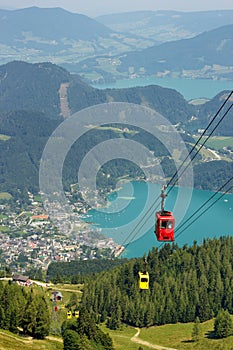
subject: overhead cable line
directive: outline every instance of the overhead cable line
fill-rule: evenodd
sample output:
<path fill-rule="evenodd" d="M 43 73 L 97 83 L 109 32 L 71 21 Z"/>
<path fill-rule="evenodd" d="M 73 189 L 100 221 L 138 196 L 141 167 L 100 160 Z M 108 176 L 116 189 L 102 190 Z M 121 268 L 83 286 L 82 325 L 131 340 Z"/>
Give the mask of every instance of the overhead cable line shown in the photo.
<path fill-rule="evenodd" d="M 228 193 L 233 189 L 233 185 L 226 190 L 212 203 L 192 221 L 189 224 L 189 225 L 184 228 L 183 229 L 175 238 L 177 238 L 189 227 L 203 215 L 215 204 L 227 193 Z M 180 226 L 180 228 L 186 223 L 202 208 L 213 198 L 220 192 L 218 191 L 219 192 L 215 192 L 215 194 L 211 197 L 197 210 L 193 214 L 185 223 Z M 227 183 L 228 183 L 233 180 L 233 177 L 224 185 L 223 184 L 222 188 L 226 186 Z"/>
<path fill-rule="evenodd" d="M 171 185 L 172 181 L 177 177 L 179 171 L 183 166 L 186 161 L 190 156 L 207 131 L 219 114 L 233 94 L 233 90 L 232 90 L 224 102 L 215 114 L 211 121 L 209 123 L 192 148 L 188 154 L 167 184 L 166 187 L 170 186 L 167 194 L 169 194 L 175 185 L 178 179 L 178 178 L 176 180 L 173 185 Z M 137 223 L 135 227 L 129 234 L 125 239 L 122 244 L 123 247 L 124 245 L 124 251 L 140 231 L 146 223 L 146 220 L 143 224 L 143 220 L 149 215 L 151 215 L 151 211 L 157 209 L 158 205 L 155 209 L 154 207 L 160 198 L 160 194 L 152 204 L 148 210 L 143 216 L 140 222 Z M 182 176 L 185 171 L 192 161 L 198 154 L 213 133 L 228 113 L 232 107 L 233 103 L 230 106 L 215 126 L 211 132 L 200 147 L 196 152 L 192 158 L 185 167 L 182 171 L 182 173 L 178 176 Z M 133 237 L 130 239 L 131 235 Z M 119 254 L 121 255 L 123 251 Z"/>
<path fill-rule="evenodd" d="M 149 217 L 151 216 L 154 211 L 160 205 L 158 204 L 156 208 L 154 208 L 154 207 L 159 200 L 160 198 L 160 194 L 152 204 L 145 214 L 143 216 L 141 220 L 141 221 L 138 222 L 134 228 L 130 233 L 125 239 L 122 243 L 121 245 L 124 246 L 124 251 L 132 241 L 140 231 L 146 223 L 146 220 L 143 224 L 143 220 L 149 215 Z M 130 241 L 129 239 L 132 234 L 135 234 L 131 237 Z M 153 211 L 151 214 L 152 209 Z M 136 233 L 135 231 L 136 229 Z"/>
<path fill-rule="evenodd" d="M 176 229 L 176 233 L 178 231 L 189 222 L 198 212 L 202 209 L 216 196 L 233 180 L 233 177 L 232 177 L 226 182 L 209 198 L 189 217 Z M 185 231 L 195 222 L 203 215 L 215 204 L 226 194 L 230 192 L 233 188 L 233 185 L 228 188 L 228 189 L 221 193 L 221 195 L 204 210 L 195 218 L 185 227 L 183 229 L 183 230 L 176 235 L 175 238 L 176 239 Z M 157 248 L 160 248 L 165 243 L 161 243 L 161 245 Z"/>
<path fill-rule="evenodd" d="M 178 231 L 188 222 L 207 204 L 220 192 L 222 192 L 222 191 L 226 185 L 228 185 L 233 179 L 233 177 L 231 177 L 226 183 L 219 188 L 217 192 L 213 192 L 215 193 L 201 205 L 194 213 L 179 226 L 178 227 L 176 230 L 176 232 Z"/>
<path fill-rule="evenodd" d="M 167 187 L 171 185 L 171 189 L 170 187 L 168 194 L 170 192 L 175 185 L 178 179 L 178 177 L 172 186 L 171 183 L 174 181 L 177 176 L 179 171 L 183 166 L 184 164 L 188 159 L 202 139 L 207 131 L 219 114 L 225 105 L 231 97 L 233 93 L 233 90 L 232 90 L 225 101 L 224 102 L 218 110 L 212 119 L 209 123 L 196 142 L 182 163 L 176 171 L 172 178 L 168 181 Z M 195 158 L 206 143 L 210 137 L 225 117 L 227 113 L 228 113 L 232 106 L 232 104 L 231 104 L 227 111 L 224 114 L 219 121 L 215 126 L 211 132 L 207 137 L 203 143 L 183 170 L 180 176 L 181 176 L 190 164 L 193 159 Z"/>
<path fill-rule="evenodd" d="M 199 148 L 193 156 L 185 167 L 182 171 L 180 175 L 181 177 L 185 171 L 193 160 L 198 154 L 200 151 L 204 146 L 216 129 L 228 113 L 232 107 L 233 105 L 232 103 L 227 110 L 223 115 L 221 118 L 215 126 L 211 132 L 208 136 L 203 143 L 204 144 L 201 144 Z M 170 187 L 167 194 L 169 194 L 171 190 L 172 190 L 176 183 L 178 179 L 177 179 L 171 187 L 170 185 Z"/>

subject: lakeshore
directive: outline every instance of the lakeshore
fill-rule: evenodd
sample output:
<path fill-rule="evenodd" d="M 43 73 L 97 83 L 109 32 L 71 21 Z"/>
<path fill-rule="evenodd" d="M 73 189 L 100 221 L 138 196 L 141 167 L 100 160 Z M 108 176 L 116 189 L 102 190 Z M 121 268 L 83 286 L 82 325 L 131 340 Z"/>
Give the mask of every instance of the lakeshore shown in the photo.
<path fill-rule="evenodd" d="M 154 77 L 141 78 L 121 79 L 115 81 L 117 82 L 102 84 L 98 84 L 92 83 L 91 85 L 96 88 L 101 89 L 113 88 L 116 89 L 127 88 L 139 86 L 158 85 L 163 87 L 168 88 L 174 89 L 181 93 L 184 97 L 188 101 L 196 99 L 210 99 L 217 95 L 220 92 L 226 90 L 232 90 L 232 81 L 226 80 L 197 79 L 184 78 L 180 78 L 158 77 L 154 76 Z"/>

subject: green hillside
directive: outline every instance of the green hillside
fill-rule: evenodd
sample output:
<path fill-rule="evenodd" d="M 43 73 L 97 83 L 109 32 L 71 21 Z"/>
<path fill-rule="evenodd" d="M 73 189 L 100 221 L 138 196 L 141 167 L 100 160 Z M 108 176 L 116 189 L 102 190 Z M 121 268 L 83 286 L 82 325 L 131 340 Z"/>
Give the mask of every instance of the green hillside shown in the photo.
<path fill-rule="evenodd" d="M 88 283 L 88 287 L 83 290 L 82 304 L 91 313 L 98 314 L 98 318 L 102 321 L 107 321 L 109 329 L 118 329 L 122 322 L 140 328 L 179 322 L 183 323 L 194 322 L 197 316 L 203 322 L 212 319 L 222 308 L 228 310 L 232 315 L 233 311 L 232 299 L 233 277 L 232 255 L 233 237 L 223 237 L 219 239 L 206 239 L 200 247 L 195 241 L 191 247 L 185 246 L 181 248 L 176 245 L 164 244 L 161 249 L 153 248 L 147 257 L 147 270 L 150 276 L 150 285 L 149 290 L 139 290 L 138 285 L 138 272 L 146 270 L 142 259 L 134 259 L 112 271 L 103 273 Z"/>
<path fill-rule="evenodd" d="M 3 350 L 17 350 L 22 347 L 26 350 L 61 350 L 63 349 L 63 345 L 61 339 L 55 339 L 51 337 L 51 339 L 41 340 L 36 340 L 29 338 L 24 338 L 3 330 L 0 330 L 0 349 Z"/>
<path fill-rule="evenodd" d="M 217 350 L 228 350 L 232 349 L 233 338 L 229 337 L 221 340 L 210 338 L 213 331 L 214 321 L 210 320 L 201 324 L 201 335 L 198 344 L 192 341 L 191 333 L 192 334 L 194 323 L 184 324 L 168 325 L 141 329 L 139 334 L 136 338 L 137 330 L 132 327 L 127 327 L 123 326 L 121 330 L 113 331 L 108 329 L 102 324 L 101 329 L 109 333 L 112 339 L 115 350 L 138 350 L 140 346 L 145 350 L 155 349 L 155 345 L 172 348 L 179 350 L 193 350 L 198 349 L 202 350 L 206 349 Z M 51 336 L 44 340 L 33 340 L 30 338 L 23 338 L 9 332 L 0 329 L 0 338 L 1 350 L 16 350 L 23 346 L 24 350 L 62 350 L 63 346 L 62 339 L 57 337 Z M 145 342 L 151 344 L 151 346 L 144 346 Z"/>
<path fill-rule="evenodd" d="M 135 258 L 113 267 L 110 271 L 102 265 L 102 272 L 93 273 L 92 262 L 80 262 L 81 271 L 77 260 L 76 265 L 76 275 L 83 278 L 85 285 L 56 284 L 50 285 L 41 282 L 41 286 L 22 287 L 6 282 L 0 284 L 0 350 L 15 349 L 21 344 L 26 349 L 62 349 L 62 337 L 64 341 L 64 350 L 76 349 L 89 350 L 122 350 L 126 348 L 130 350 L 147 349 L 180 350 L 185 349 L 214 349 L 231 350 L 233 335 L 233 316 L 232 293 L 233 279 L 232 250 L 233 242 L 232 237 L 223 237 L 218 239 L 206 240 L 200 246 L 195 243 L 190 247 L 166 244 L 159 250 L 154 248 L 147 256 L 150 285 L 149 290 L 140 290 L 138 286 L 138 271 L 145 269 L 142 258 Z M 74 266 L 68 263 L 62 263 L 66 269 L 66 275 L 72 275 Z M 53 291 L 62 292 L 62 301 L 53 301 Z M 77 318 L 73 311 L 79 311 Z M 68 311 L 71 311 L 71 318 L 68 318 Z M 227 316 L 227 320 L 222 318 L 223 314 Z M 18 335 L 23 332 L 24 338 Z M 61 275 L 60 279 L 67 277 Z"/>
<path fill-rule="evenodd" d="M 146 328 L 142 328 L 139 332 L 134 328 L 126 326 L 122 326 L 122 329 L 113 331 L 108 329 L 104 326 L 102 326 L 104 331 L 108 331 L 113 340 L 114 345 L 116 350 L 138 350 L 141 345 L 143 350 L 156 349 L 160 349 L 161 346 L 163 350 L 167 348 L 181 350 L 193 350 L 197 349 L 201 350 L 205 350 L 209 349 L 214 350 L 231 350 L 232 348 L 233 336 L 223 339 L 217 339 L 213 338 L 214 320 L 210 320 L 200 324 L 200 338 L 198 342 L 192 342 L 192 335 L 194 323 L 181 324 L 172 324 Z"/>
<path fill-rule="evenodd" d="M 18 189 L 22 190 L 22 195 L 29 190 L 35 194 L 38 190 L 38 172 L 40 161 L 44 147 L 50 135 L 63 120 L 71 114 L 93 105 L 111 102 L 121 102 L 137 104 L 148 107 L 160 113 L 179 129 L 182 130 L 181 135 L 188 150 L 195 142 L 191 134 L 196 133 L 198 128 L 205 128 L 211 116 L 213 116 L 222 104 L 223 99 L 227 97 L 230 92 L 222 92 L 210 101 L 202 105 L 195 106 L 190 104 L 176 90 L 154 86 L 139 87 L 124 89 L 114 89 L 100 90 L 93 88 L 81 80 L 79 76 L 71 74 L 63 68 L 50 63 L 33 64 L 15 61 L 0 67 L 0 136 L 0 153 L 1 157 L 0 170 L 0 191 L 8 192 L 18 199 Z M 131 127 L 129 132 L 119 133 L 116 128 L 100 128 L 86 133 L 84 138 L 75 143 L 67 155 L 64 165 L 63 174 L 64 187 L 68 190 L 71 183 L 77 183 L 77 171 L 84 156 L 96 145 L 101 141 L 117 138 L 123 138 L 142 143 L 158 158 L 167 177 L 171 176 L 174 172 L 174 164 L 162 142 L 153 137 L 147 132 Z M 117 177 L 128 176 L 132 178 L 144 178 L 142 171 L 132 163 L 121 160 L 117 160 L 106 164 L 103 171 L 111 174 L 109 181 L 100 171 L 97 183 L 99 187 L 108 187 L 114 188 Z M 201 188 L 216 189 L 216 168 L 221 163 L 210 164 L 203 163 L 197 170 L 195 186 Z M 232 110 L 217 129 L 215 134 L 226 136 L 232 136 L 233 125 Z M 226 180 L 230 165 L 226 162 L 222 162 L 217 181 L 221 184 Z M 206 157 L 199 156 L 198 162 L 206 161 Z M 206 166 L 208 170 L 208 179 L 206 177 Z M 214 179 L 214 185 L 209 177 Z"/>

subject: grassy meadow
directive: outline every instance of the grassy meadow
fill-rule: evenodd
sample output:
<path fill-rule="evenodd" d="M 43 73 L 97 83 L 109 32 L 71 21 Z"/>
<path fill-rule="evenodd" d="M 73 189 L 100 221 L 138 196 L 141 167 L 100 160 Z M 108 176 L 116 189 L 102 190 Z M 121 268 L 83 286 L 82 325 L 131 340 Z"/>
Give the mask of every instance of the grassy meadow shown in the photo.
<path fill-rule="evenodd" d="M 214 137 L 210 137 L 208 141 L 206 142 L 205 146 L 212 149 L 217 150 L 223 149 L 223 147 L 225 147 L 229 146 L 233 147 L 233 137 L 229 136 L 212 136 Z M 207 137 L 203 137 L 203 142 L 206 138 Z M 199 138 L 197 137 L 196 136 L 195 141 Z"/>
<path fill-rule="evenodd" d="M 0 201 L 3 200 L 10 200 L 12 197 L 10 193 L 6 192 L 0 192 Z"/>
<path fill-rule="evenodd" d="M 181 350 L 233 350 L 233 336 L 223 339 L 215 339 L 213 335 L 214 325 L 214 319 L 200 324 L 201 332 L 200 339 L 197 343 L 192 341 L 192 334 L 194 323 L 180 324 L 182 323 L 150 327 L 141 329 L 137 338 L 137 343 L 135 343 L 135 336 L 132 340 L 132 337 L 137 333 L 137 329 L 131 327 L 123 326 L 122 330 L 112 331 L 102 326 L 102 330 L 109 333 L 113 340 L 114 344 L 116 350 L 138 350 L 140 345 L 144 350 L 151 349 L 156 349 L 156 345 L 158 345 L 157 349 L 163 349 L 167 348 Z M 145 346 L 142 342 L 147 342 L 151 346 Z"/>
<path fill-rule="evenodd" d="M 24 338 L 3 330 L 0 330 L 0 350 L 17 350 L 22 348 L 25 350 L 62 350 L 63 348 L 63 344 L 61 340 L 62 339 L 53 340 L 55 339 L 35 340 L 31 338 Z"/>

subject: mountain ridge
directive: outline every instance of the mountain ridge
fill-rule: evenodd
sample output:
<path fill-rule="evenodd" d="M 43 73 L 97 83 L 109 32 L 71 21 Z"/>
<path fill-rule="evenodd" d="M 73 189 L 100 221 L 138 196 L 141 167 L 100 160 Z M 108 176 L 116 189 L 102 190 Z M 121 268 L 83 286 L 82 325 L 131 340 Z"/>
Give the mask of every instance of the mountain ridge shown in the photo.
<path fill-rule="evenodd" d="M 122 77 L 126 78 L 155 76 L 162 77 L 205 78 L 206 79 L 226 79 L 231 80 L 233 76 L 233 68 L 232 64 L 233 50 L 233 24 L 231 24 L 199 34 L 192 38 L 166 42 L 159 45 L 155 45 L 139 51 L 135 51 L 127 52 L 123 55 L 114 56 L 108 64 L 106 59 L 103 63 L 98 57 L 86 60 L 76 64 L 77 72 L 83 75 L 87 75 L 94 71 L 99 71 L 104 70 L 109 72 L 111 66 L 112 72 L 112 78 L 117 79 Z M 114 71 L 112 66 L 115 67 Z"/>
<path fill-rule="evenodd" d="M 14 61 L 5 65 L 0 66 L 0 134 L 6 136 L 0 140 L 0 153 L 1 157 L 0 170 L 0 191 L 8 191 L 14 195 L 18 196 L 18 188 L 26 192 L 29 188 L 32 193 L 39 190 L 38 175 L 39 164 L 45 144 L 53 131 L 65 119 L 62 114 L 60 89 L 62 84 L 66 84 L 67 104 L 71 114 L 88 107 L 103 103 L 114 102 L 123 102 L 144 105 L 159 112 L 173 124 L 177 124 L 181 129 L 186 128 L 196 130 L 206 125 L 207 120 L 219 107 L 227 95 L 226 91 L 219 94 L 209 102 L 203 105 L 195 106 L 188 103 L 181 94 L 174 90 L 157 86 L 150 86 L 134 88 L 98 90 L 88 85 L 77 75 L 72 75 L 64 69 L 48 62 L 35 64 Z M 117 137 L 131 138 L 135 141 L 143 144 L 158 157 L 165 157 L 163 162 L 166 166 L 165 173 L 170 174 L 173 169 L 174 164 L 167 158 L 168 154 L 162 145 L 152 138 L 149 134 L 144 132 L 122 135 L 113 131 L 110 127 L 109 130 L 98 130 L 96 137 L 93 133 L 87 132 L 87 138 L 79 141 L 78 145 L 74 145 L 68 155 L 64 165 L 64 187 L 68 188 L 70 183 L 78 182 L 75 176 L 83 156 L 101 140 L 106 140 Z M 110 173 L 115 169 L 113 178 L 127 174 L 132 174 L 136 170 L 121 163 L 119 169 L 125 174 L 118 174 L 117 167 L 110 164 L 105 172 Z M 229 118 L 222 126 L 220 136 L 230 132 L 232 118 Z M 229 169 L 227 162 L 221 162 L 219 172 L 225 178 L 224 168 Z M 185 133 L 180 133 L 186 143 L 193 143 L 192 137 Z M 208 177 L 213 172 L 213 168 L 208 167 Z M 204 177 L 205 167 L 202 167 L 200 176 Z M 104 178 L 101 183 L 105 187 Z M 113 181 L 110 185 L 115 186 Z M 207 184 L 205 180 L 203 186 Z"/>
<path fill-rule="evenodd" d="M 161 43 L 162 42 L 181 39 L 195 36 L 199 33 L 219 27 L 228 24 L 233 24 L 233 10 L 224 10 L 202 11 L 188 12 L 159 10 L 157 11 L 139 11 L 120 13 L 99 16 L 95 19 L 104 24 L 113 30 L 140 35 L 146 38 L 153 37 L 157 41 Z"/>
<path fill-rule="evenodd" d="M 108 53 L 113 54 L 131 50 L 140 47 L 148 47 L 155 41 L 151 40 L 146 40 L 131 34 L 127 35 L 115 32 L 101 23 L 83 14 L 73 13 L 60 8 L 49 8 L 29 7 L 29 8 L 14 10 L 0 10 L 0 31 L 1 35 L 0 40 L 1 49 L 0 64 L 7 63 L 13 59 L 28 61 L 32 63 L 43 61 L 52 61 L 53 63 L 72 62 L 77 62 L 84 58 Z"/>

